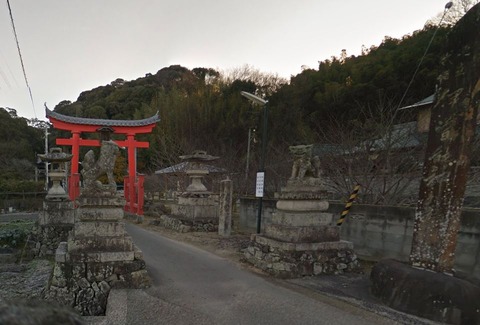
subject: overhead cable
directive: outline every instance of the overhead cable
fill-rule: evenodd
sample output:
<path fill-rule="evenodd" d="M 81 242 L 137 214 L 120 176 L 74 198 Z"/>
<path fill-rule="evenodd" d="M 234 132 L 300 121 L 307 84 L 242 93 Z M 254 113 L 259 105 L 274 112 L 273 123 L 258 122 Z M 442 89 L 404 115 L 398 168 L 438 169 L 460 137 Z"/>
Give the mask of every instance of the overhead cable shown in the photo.
<path fill-rule="evenodd" d="M 33 109 L 34 117 L 37 118 L 32 92 L 29 84 L 24 64 L 21 52 L 17 34 L 15 26 L 12 12 L 9 0 L 7 0 L 7 3 L 9 11 L 11 22 L 12 27 L 16 43 L 19 56 L 23 72 L 24 77 L 29 93 Z"/>
<path fill-rule="evenodd" d="M 403 102 L 417 74 L 422 63 L 428 52 L 431 45 L 448 10 L 452 7 L 453 3 L 452 2 L 448 2 L 445 6 L 443 14 L 425 50 L 418 64 L 402 97 L 398 105 L 397 110 L 400 109 Z"/>

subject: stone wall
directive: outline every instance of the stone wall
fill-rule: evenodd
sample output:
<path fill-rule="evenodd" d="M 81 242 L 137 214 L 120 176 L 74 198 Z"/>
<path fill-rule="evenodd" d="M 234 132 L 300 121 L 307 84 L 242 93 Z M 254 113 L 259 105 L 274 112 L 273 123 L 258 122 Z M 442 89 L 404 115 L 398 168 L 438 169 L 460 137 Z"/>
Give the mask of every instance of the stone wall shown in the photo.
<path fill-rule="evenodd" d="M 276 277 L 285 278 L 291 278 L 314 275 L 327 274 L 340 274 L 344 272 L 355 272 L 360 268 L 353 247 L 352 243 L 344 241 L 334 242 L 300 243 L 294 243 L 278 241 L 268 238 L 256 235 L 252 235 L 251 245 L 244 251 L 245 259 L 258 268 Z"/>
<path fill-rule="evenodd" d="M 344 240 L 353 242 L 355 252 L 360 258 L 374 261 L 386 258 L 392 258 L 402 261 L 408 261 L 411 246 L 415 208 L 406 207 L 379 206 L 354 204 L 341 229 L 340 238 Z M 480 209 L 468 209 L 464 208 L 462 213 L 461 224 L 456 251 L 455 268 L 460 271 L 473 275 L 480 274 Z M 253 198 L 241 198 L 239 207 L 240 217 L 240 227 L 244 230 L 255 231 L 255 222 L 257 214 L 257 200 Z M 269 222 L 277 200 L 264 199 L 262 219 L 262 230 L 265 222 Z M 331 202 L 328 211 L 339 217 L 344 207 L 344 203 Z"/>
<path fill-rule="evenodd" d="M 214 232 L 218 231 L 218 219 L 215 218 L 211 219 L 206 218 L 200 219 L 198 218 L 193 221 L 189 219 L 183 218 L 179 216 L 162 215 L 154 220 L 150 221 L 150 224 L 161 226 L 181 233 L 190 232 Z"/>
<path fill-rule="evenodd" d="M 34 240 L 35 242 L 34 255 L 39 257 L 46 256 L 53 256 L 57 248 L 62 241 L 66 241 L 68 237 L 69 232 L 73 229 L 73 225 L 65 224 L 57 224 L 55 225 L 38 225 L 33 234 Z"/>
<path fill-rule="evenodd" d="M 146 288 L 151 285 L 150 280 L 147 274 L 146 266 L 140 251 L 135 251 L 135 258 L 131 261 L 119 261 L 86 263 L 82 262 L 68 263 L 65 259 L 67 248 L 67 242 L 62 242 L 56 252 L 56 261 L 49 289 L 44 291 L 43 295 L 45 299 L 55 301 L 72 307 L 83 315 L 96 316 L 105 314 L 108 295 L 111 289 L 136 288 Z"/>

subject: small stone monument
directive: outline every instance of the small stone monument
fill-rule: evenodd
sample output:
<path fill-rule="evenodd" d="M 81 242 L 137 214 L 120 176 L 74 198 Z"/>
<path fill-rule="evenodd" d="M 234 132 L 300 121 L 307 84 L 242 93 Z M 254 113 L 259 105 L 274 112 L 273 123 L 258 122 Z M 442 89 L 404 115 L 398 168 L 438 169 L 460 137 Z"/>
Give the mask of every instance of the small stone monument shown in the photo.
<path fill-rule="evenodd" d="M 65 179 L 65 171 L 62 167 L 72 159 L 72 155 L 64 153 L 61 148 L 54 147 L 46 154 L 39 154 L 38 156 L 43 162 L 48 162 L 51 167 L 49 175 L 53 185 L 49 188 L 43 204 L 43 209 L 39 216 L 36 232 L 36 240 L 35 255 L 40 256 L 53 255 L 60 242 L 67 240 L 69 231 L 73 230 L 74 218 L 74 203 L 70 200 L 68 195 L 61 185 L 61 181 Z"/>
<path fill-rule="evenodd" d="M 275 276 L 289 278 L 307 275 L 330 274 L 336 274 L 356 269 L 359 265 L 351 242 L 339 240 L 339 229 L 334 223 L 334 216 L 327 211 L 329 204 L 321 177 L 322 173 L 318 157 L 312 156 L 312 145 L 301 145 L 288 148 L 294 157 L 294 161 L 291 176 L 286 185 L 276 196 L 278 199 L 275 212 L 272 216 L 271 224 L 266 224 L 264 233 L 252 235 L 251 242 L 245 253 L 247 260 L 259 268 Z"/>
<path fill-rule="evenodd" d="M 232 180 L 228 178 L 222 181 L 221 182 L 221 186 L 219 202 L 219 221 L 218 234 L 222 236 L 227 237 L 231 235 L 232 218 L 233 198 L 233 191 Z"/>
<path fill-rule="evenodd" d="M 141 288 L 149 286 L 150 282 L 141 251 L 135 247 L 130 237 L 125 230 L 125 224 L 122 222 L 124 199 L 116 195 L 116 186 L 113 175 L 113 169 L 119 150 L 118 146 L 115 142 L 103 139 L 99 157 L 96 161 L 93 151 L 88 151 L 84 158 L 82 174 L 84 186 L 76 203 L 79 207 L 76 211 L 74 228 L 70 234 L 67 242 L 61 242 L 56 252 L 54 272 L 48 292 L 48 297 L 70 305 L 76 309 L 83 315 L 102 315 L 105 311 L 107 298 L 111 288 Z M 103 184 L 97 179 L 106 173 L 108 180 L 108 184 Z"/>

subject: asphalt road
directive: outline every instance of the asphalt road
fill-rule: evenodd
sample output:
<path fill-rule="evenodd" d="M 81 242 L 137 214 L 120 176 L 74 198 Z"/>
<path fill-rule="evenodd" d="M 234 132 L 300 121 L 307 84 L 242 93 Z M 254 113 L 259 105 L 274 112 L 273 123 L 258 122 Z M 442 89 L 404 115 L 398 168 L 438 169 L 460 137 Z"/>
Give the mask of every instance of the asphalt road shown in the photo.
<path fill-rule="evenodd" d="M 159 313 L 149 319 L 157 319 L 159 324 L 164 324 L 166 319 L 170 319 L 168 323 L 189 324 L 337 324 L 393 324 L 393 321 L 345 303 L 293 288 L 283 281 L 260 276 L 243 269 L 230 261 L 187 244 L 168 239 L 157 233 L 127 223 L 127 230 L 136 244 L 143 252 L 147 268 L 155 284 L 145 292 L 158 300 L 157 306 L 170 306 L 154 311 L 155 307 L 136 306 L 144 313 Z M 176 315 L 166 315 L 169 310 Z M 138 300 L 137 305 L 143 304 Z M 145 305 L 148 299 L 144 299 Z"/>

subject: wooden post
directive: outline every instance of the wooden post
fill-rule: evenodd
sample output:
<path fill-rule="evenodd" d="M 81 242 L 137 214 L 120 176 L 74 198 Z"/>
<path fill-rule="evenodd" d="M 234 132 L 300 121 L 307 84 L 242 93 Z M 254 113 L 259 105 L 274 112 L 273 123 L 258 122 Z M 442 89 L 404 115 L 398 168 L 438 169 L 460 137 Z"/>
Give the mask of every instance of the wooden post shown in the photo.
<path fill-rule="evenodd" d="M 447 44 L 447 53 L 443 59 L 445 71 L 439 78 L 439 88 L 432 112 L 424 166 L 416 212 L 410 261 L 412 265 L 440 272 L 451 272 L 454 264 L 454 256 L 467 177 L 470 165 L 470 154 L 476 126 L 476 119 L 480 101 L 480 4 L 476 4 L 457 24 L 449 34 Z"/>

